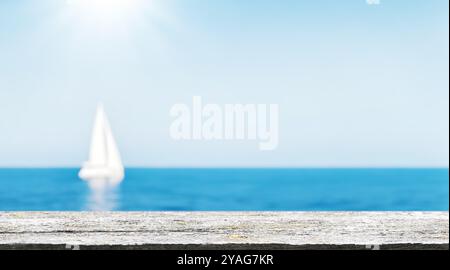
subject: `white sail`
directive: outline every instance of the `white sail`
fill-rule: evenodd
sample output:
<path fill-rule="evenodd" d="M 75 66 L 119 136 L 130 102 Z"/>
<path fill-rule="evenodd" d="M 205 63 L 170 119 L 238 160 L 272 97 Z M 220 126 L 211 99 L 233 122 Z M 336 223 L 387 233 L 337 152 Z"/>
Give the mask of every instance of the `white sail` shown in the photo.
<path fill-rule="evenodd" d="M 107 164 L 110 169 L 114 174 L 114 177 L 110 180 L 120 182 L 124 177 L 124 168 L 121 159 L 120 154 L 118 149 L 110 127 L 108 120 L 104 113 L 104 126 L 105 136 L 106 144 L 105 142 L 107 152 L 106 159 Z"/>
<path fill-rule="evenodd" d="M 86 162 L 79 173 L 79 177 L 84 180 L 94 183 L 99 183 L 111 185 L 115 185 L 121 182 L 124 177 L 124 168 L 122 164 L 119 151 L 114 138 L 106 115 L 102 106 L 98 106 L 93 130 L 90 150 L 89 161 Z"/>
<path fill-rule="evenodd" d="M 98 105 L 97 111 L 93 129 L 90 150 L 90 154 L 88 163 L 91 165 L 102 166 L 106 166 L 107 162 L 107 151 L 106 147 L 104 131 L 105 129 L 104 125 L 105 121 L 105 114 L 102 105 Z"/>

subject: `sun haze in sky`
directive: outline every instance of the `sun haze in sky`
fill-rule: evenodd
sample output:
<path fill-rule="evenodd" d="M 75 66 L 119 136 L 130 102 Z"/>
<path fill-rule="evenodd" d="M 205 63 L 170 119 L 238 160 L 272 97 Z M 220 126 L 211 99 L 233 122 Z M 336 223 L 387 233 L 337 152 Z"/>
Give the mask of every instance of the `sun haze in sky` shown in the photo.
<path fill-rule="evenodd" d="M 112 31 L 118 28 L 129 28 L 134 23 L 142 18 L 142 16 L 154 7 L 152 0 L 147 1 L 141 0 L 67 0 L 66 11 L 66 15 L 74 20 L 73 22 L 86 29 L 108 31 Z"/>
<path fill-rule="evenodd" d="M 394 167 L 449 167 L 449 50 L 449 1 L 438 0 L 381 1 L 381 5 L 368 5 L 365 0 L 343 1 L 315 0 L 252 1 L 234 0 L 27 0 L 0 1 L 0 167 L 17 166 L 78 166 L 86 157 L 97 102 L 102 101 L 108 114 L 125 166 L 150 167 Z M 193 96 L 201 96 L 205 104 L 280 104 L 280 142 L 277 150 L 267 153 L 259 151 L 253 141 L 183 142 L 175 141 L 169 136 L 170 108 L 177 103 L 191 104 Z"/>
<path fill-rule="evenodd" d="M 92 19 L 103 20 L 105 21 L 110 20 L 116 20 L 123 19 L 129 16 L 131 16 L 143 5 L 142 1 L 138 0 L 66 0 L 69 7 L 80 13 L 80 15 L 85 16 Z"/>

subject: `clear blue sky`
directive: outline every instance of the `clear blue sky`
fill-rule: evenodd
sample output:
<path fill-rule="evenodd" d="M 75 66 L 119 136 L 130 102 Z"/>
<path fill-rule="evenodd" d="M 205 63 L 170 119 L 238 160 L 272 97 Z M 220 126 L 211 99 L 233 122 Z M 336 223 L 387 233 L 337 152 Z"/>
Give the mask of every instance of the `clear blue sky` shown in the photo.
<path fill-rule="evenodd" d="M 382 0 L 380 5 L 369 5 L 363 0 L 334 1 L 266 0 L 157 0 L 123 6 L 116 0 L 95 0 L 96 5 L 89 5 L 87 0 L 1 0 L 0 5 L 0 166 L 79 166 L 87 157 L 92 123 L 97 102 L 103 101 L 126 166 L 285 166 L 406 167 L 449 166 L 449 57 L 448 0 Z M 173 142 L 169 136 L 170 117 L 169 110 L 174 103 L 190 103 L 193 95 L 201 95 L 207 103 L 278 103 L 280 107 L 280 145 L 276 152 L 260 152 L 255 142 Z"/>

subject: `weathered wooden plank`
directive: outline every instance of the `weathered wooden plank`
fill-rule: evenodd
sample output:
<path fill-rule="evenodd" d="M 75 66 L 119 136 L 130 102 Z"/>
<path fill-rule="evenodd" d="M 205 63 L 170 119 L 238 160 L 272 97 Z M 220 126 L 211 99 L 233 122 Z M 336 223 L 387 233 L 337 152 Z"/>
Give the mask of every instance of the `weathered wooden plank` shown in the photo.
<path fill-rule="evenodd" d="M 72 246 L 79 246 L 83 249 L 112 248 L 119 249 L 171 249 L 175 248 L 251 249 L 350 249 L 381 245 L 381 249 L 448 249 L 449 239 L 449 212 L 443 212 L 105 212 L 0 212 L 0 249 L 33 248 L 64 248 Z"/>

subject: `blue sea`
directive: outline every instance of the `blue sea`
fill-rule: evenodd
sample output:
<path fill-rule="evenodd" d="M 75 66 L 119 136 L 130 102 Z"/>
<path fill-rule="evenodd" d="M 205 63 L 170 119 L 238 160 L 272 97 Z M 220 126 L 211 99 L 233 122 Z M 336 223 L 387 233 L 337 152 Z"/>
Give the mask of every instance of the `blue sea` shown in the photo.
<path fill-rule="evenodd" d="M 77 177 L 78 169 L 0 169 L 0 211 L 74 211 L 97 210 L 130 211 L 283 211 L 289 210 L 300 211 L 407 211 L 411 210 L 430 211 L 449 211 L 449 169 L 443 169 L 126 169 L 126 179 L 116 188 L 99 192 L 92 189 Z"/>

